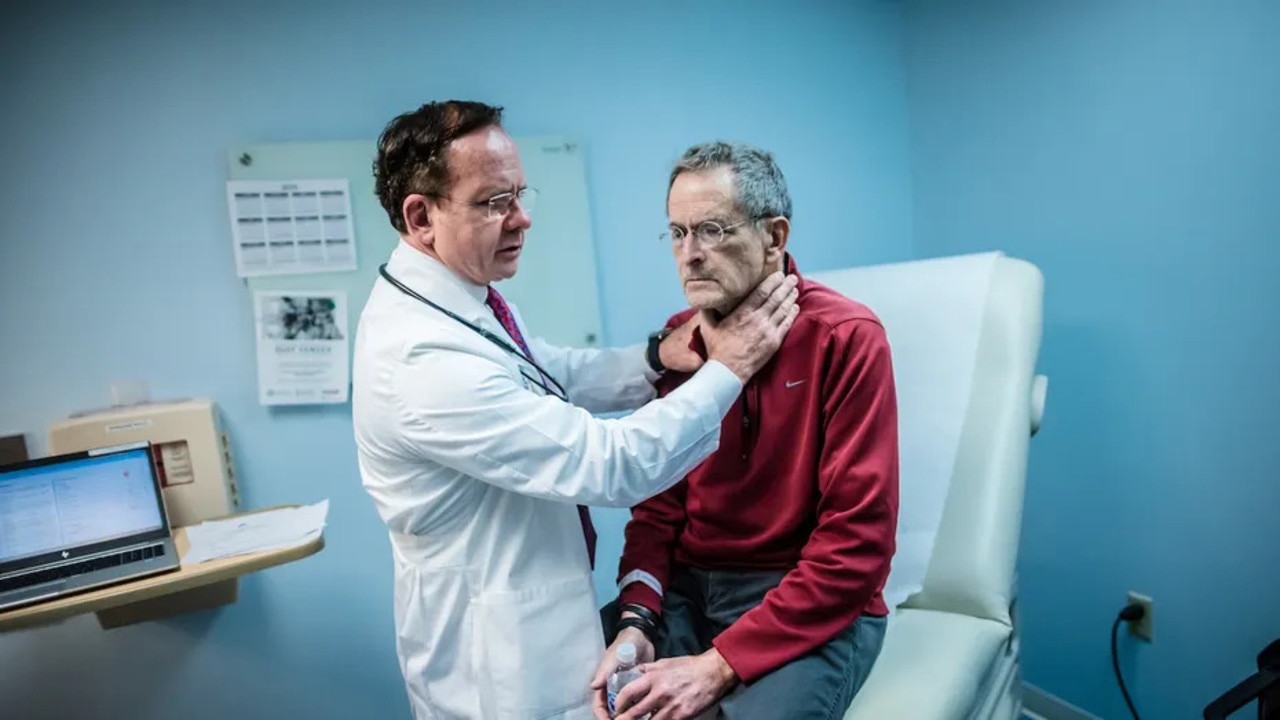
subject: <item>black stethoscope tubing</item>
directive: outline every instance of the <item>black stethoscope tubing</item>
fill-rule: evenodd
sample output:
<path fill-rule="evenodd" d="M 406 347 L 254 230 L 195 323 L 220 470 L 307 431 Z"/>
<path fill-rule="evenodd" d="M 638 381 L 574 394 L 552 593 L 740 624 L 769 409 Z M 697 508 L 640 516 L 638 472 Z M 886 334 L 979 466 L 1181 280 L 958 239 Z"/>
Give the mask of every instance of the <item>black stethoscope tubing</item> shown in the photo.
<path fill-rule="evenodd" d="M 567 402 L 567 393 L 557 380 L 547 372 L 535 361 L 497 335 L 465 319 L 453 312 L 428 299 L 407 286 L 391 275 L 384 264 L 378 269 L 381 277 L 404 294 L 434 309 L 464 326 L 509 353 L 528 363 L 541 375 L 544 380 L 555 386 L 556 392 L 543 383 L 538 383 L 544 390 Z M 522 372 L 527 379 L 529 376 Z"/>

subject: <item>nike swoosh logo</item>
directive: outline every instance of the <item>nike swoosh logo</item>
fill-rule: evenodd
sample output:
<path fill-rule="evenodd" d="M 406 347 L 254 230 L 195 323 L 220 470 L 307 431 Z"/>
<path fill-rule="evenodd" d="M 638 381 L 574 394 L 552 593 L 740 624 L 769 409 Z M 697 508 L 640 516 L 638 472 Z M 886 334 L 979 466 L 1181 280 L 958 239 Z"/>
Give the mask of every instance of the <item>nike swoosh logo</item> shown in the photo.
<path fill-rule="evenodd" d="M 798 381 L 789 381 L 785 383 L 785 388 L 791 388 L 803 384 L 807 380 L 800 380 Z"/>

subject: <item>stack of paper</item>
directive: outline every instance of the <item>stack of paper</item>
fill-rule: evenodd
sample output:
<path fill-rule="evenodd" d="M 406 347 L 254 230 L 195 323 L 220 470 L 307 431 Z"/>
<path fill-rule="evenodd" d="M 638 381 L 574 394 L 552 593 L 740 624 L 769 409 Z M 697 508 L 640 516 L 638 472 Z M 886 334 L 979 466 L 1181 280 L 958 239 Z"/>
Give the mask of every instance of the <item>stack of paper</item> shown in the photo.
<path fill-rule="evenodd" d="M 320 535 L 325 525 L 328 503 L 327 499 L 312 505 L 247 514 L 228 519 L 203 522 L 185 529 L 190 546 L 180 561 L 185 565 L 256 552 L 293 547 L 307 543 Z"/>

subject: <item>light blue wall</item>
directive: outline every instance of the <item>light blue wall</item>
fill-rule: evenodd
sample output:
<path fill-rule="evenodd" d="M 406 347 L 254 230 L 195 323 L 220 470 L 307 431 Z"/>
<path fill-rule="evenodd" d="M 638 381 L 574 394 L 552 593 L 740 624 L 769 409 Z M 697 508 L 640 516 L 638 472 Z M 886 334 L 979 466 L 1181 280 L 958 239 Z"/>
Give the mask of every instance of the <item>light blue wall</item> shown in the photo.
<path fill-rule="evenodd" d="M 1280 634 L 1280 413 L 1280 284 L 1280 4 L 1266 0 L 1222 2 L 940 2 L 908 2 L 908 82 L 914 186 L 914 242 L 923 256 L 999 248 L 1037 263 L 1046 274 L 1046 324 L 1041 367 L 1050 377 L 1048 413 L 1042 434 L 1033 441 L 1022 548 L 1021 584 L 1027 680 L 1106 718 L 1128 717 L 1110 667 L 1108 629 L 1130 588 L 1155 596 L 1156 639 L 1149 647 L 1122 642 L 1122 664 L 1144 718 L 1194 718 L 1211 699 L 1250 673 L 1256 651 Z"/>
<path fill-rule="evenodd" d="M 662 229 L 666 166 L 685 145 L 719 136 L 756 142 L 775 151 L 792 185 L 796 211 L 793 248 L 804 270 L 911 257 L 911 220 L 901 9 L 893 2 L 554 3 L 556 9 L 534 10 L 534 3 L 288 2 L 126 2 L 7 3 L 0 13 L 0 150 L 5 178 L 0 207 L 0 430 L 25 430 L 41 452 L 48 423 L 73 411 L 106 403 L 112 379 L 148 379 L 156 398 L 207 395 L 221 402 L 236 448 L 245 500 L 250 507 L 331 498 L 328 548 L 315 558 L 246 578 L 238 604 L 214 613 L 103 633 L 91 618 L 0 638 L 0 715 L 21 717 L 404 717 L 408 711 L 393 652 L 388 544 L 358 483 L 347 407 L 269 412 L 257 404 L 249 295 L 234 275 L 224 199 L 225 150 L 237 143 L 374 137 L 389 117 L 430 98 L 471 97 L 504 104 L 513 133 L 563 133 L 580 137 L 586 149 L 608 340 L 637 341 L 680 304 L 672 263 L 654 236 Z M 603 588 L 617 553 L 618 516 L 605 515 Z"/>

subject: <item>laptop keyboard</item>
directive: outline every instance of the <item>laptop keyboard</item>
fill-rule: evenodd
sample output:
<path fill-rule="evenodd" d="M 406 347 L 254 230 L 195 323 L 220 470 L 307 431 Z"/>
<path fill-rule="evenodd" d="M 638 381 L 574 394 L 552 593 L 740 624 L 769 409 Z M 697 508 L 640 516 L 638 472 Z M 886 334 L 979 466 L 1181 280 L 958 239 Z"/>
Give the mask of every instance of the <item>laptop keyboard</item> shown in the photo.
<path fill-rule="evenodd" d="M 120 566 L 164 556 L 164 545 L 158 545 L 94 558 L 0 580 L 0 593 L 64 579 L 107 568 Z"/>

